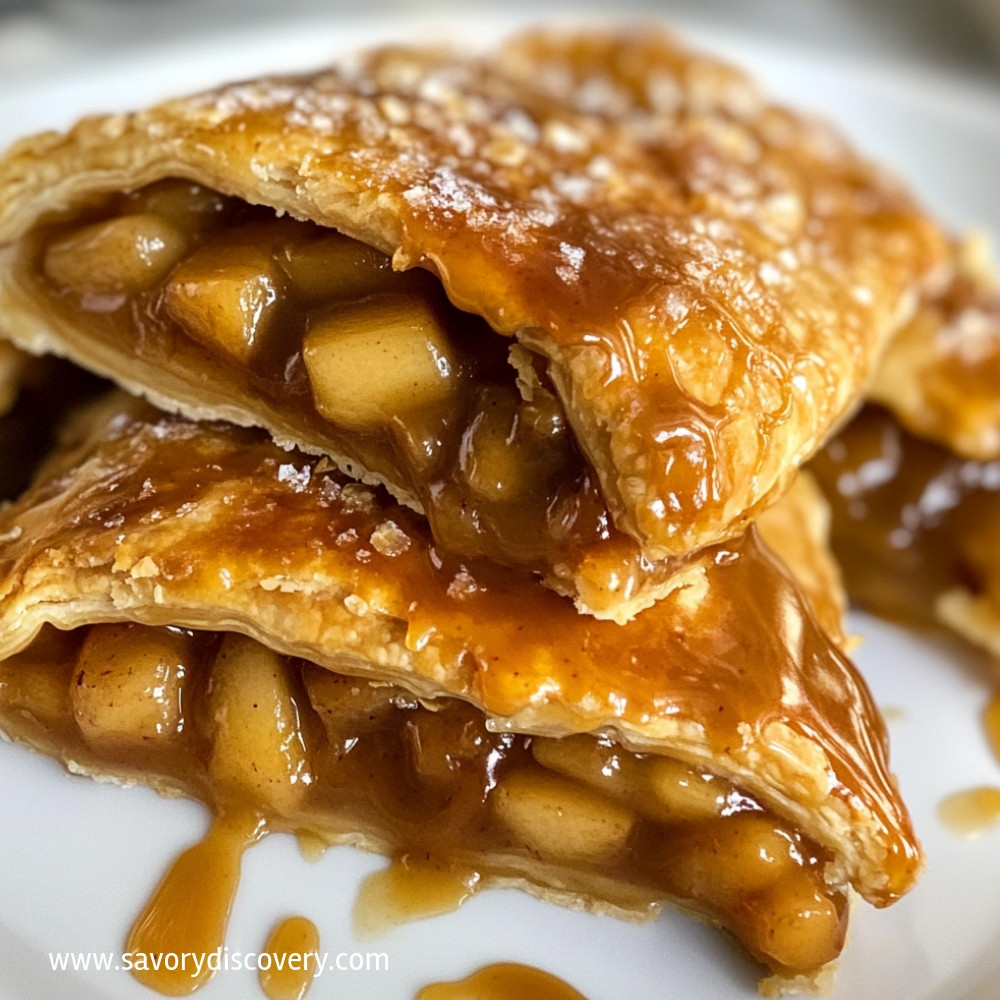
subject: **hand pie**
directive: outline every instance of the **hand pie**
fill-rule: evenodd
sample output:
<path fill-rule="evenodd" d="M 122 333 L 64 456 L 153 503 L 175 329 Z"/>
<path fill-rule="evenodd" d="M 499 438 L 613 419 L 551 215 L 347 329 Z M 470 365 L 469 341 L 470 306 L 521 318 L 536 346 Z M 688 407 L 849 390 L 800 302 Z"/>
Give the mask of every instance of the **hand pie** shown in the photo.
<path fill-rule="evenodd" d="M 581 596 L 580 608 L 621 620 L 665 592 L 652 562 L 731 537 L 778 494 L 864 389 L 876 359 L 946 257 L 946 240 L 902 192 L 826 130 L 765 102 L 745 76 L 651 31 L 620 36 L 528 35 L 483 58 L 399 47 L 364 54 L 318 74 L 237 84 L 134 114 L 85 119 L 67 135 L 46 134 L 22 141 L 0 163 L 0 321 L 11 338 L 31 351 L 62 353 L 173 411 L 265 427 L 280 443 L 327 456 L 352 477 L 386 485 L 397 499 L 427 513 L 439 546 L 541 571 L 555 589 Z"/>
<path fill-rule="evenodd" d="M 482 884 L 513 884 L 560 902 L 643 919 L 669 901 L 727 927 L 784 982 L 812 982 L 839 953 L 845 935 L 849 886 L 880 907 L 909 889 L 923 862 L 887 767 L 884 726 L 862 681 L 817 623 L 791 576 L 752 529 L 684 564 L 671 595 L 624 627 L 586 617 L 522 572 L 446 556 L 432 546 L 424 520 L 377 488 L 349 481 L 327 461 L 281 450 L 260 432 L 218 423 L 195 424 L 116 396 L 76 423 L 78 438 L 0 518 L 5 539 L 0 566 L 0 712 L 7 732 L 88 772 L 144 781 L 201 797 L 224 815 L 249 808 L 276 830 L 309 831 L 327 841 L 356 843 L 393 856 L 416 851 L 482 876 Z"/>
<path fill-rule="evenodd" d="M 1000 457 L 1000 296 L 996 278 L 982 240 L 970 239 L 956 247 L 953 279 L 943 292 L 923 299 L 914 318 L 892 339 L 868 394 L 870 399 L 890 409 L 908 430 L 920 437 L 938 442 L 963 457 L 985 461 Z"/>
<path fill-rule="evenodd" d="M 830 501 L 833 510 L 831 544 L 841 564 L 850 597 L 876 614 L 926 626 L 935 623 L 949 627 L 966 639 L 1000 654 L 1000 460 L 985 462 L 960 457 L 941 446 L 918 438 L 902 428 L 896 417 L 876 406 L 867 406 L 808 466 Z"/>

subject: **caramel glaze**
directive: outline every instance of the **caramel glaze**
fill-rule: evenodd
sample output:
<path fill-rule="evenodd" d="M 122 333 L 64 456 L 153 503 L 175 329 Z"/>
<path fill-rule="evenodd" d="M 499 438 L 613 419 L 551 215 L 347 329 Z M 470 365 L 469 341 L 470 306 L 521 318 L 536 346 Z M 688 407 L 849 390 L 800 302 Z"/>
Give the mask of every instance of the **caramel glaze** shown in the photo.
<path fill-rule="evenodd" d="M 482 968 L 459 981 L 434 983 L 424 987 L 417 993 L 415 1000 L 523 1000 L 585 1000 L 582 994 L 565 982 L 549 973 L 517 963 L 495 963 Z"/>
<path fill-rule="evenodd" d="M 366 878 L 358 895 L 353 912 L 353 925 L 356 935 L 361 938 L 374 937 L 397 925 L 450 912 L 464 904 L 476 891 L 481 875 L 474 869 L 441 862 L 431 855 L 407 852 L 395 857 L 387 867 L 373 873 Z M 429 770 L 433 765 L 428 752 L 426 764 Z M 497 760 L 501 756 L 494 750 Z M 457 752 L 452 759 L 459 759 Z"/>
<path fill-rule="evenodd" d="M 982 537 L 992 537 L 1000 480 L 1000 461 L 982 462 L 962 459 L 943 448 L 909 435 L 887 411 L 869 405 L 830 442 L 809 466 L 830 501 L 833 513 L 831 542 L 843 568 L 845 583 L 852 598 L 872 612 L 907 622 L 930 626 L 935 620 L 935 602 L 944 593 L 958 586 L 977 594 L 986 589 L 990 578 L 989 563 L 978 551 Z"/>
<path fill-rule="evenodd" d="M 884 905 L 907 889 L 920 865 L 919 851 L 887 766 L 885 727 L 861 678 L 816 624 L 793 580 L 751 531 L 732 542 L 704 550 L 682 573 L 675 591 L 625 628 L 579 616 L 572 605 L 520 574 L 486 562 L 458 561 L 433 547 L 422 519 L 374 489 L 346 481 L 318 460 L 284 452 L 255 432 L 218 425 L 196 425 L 149 411 L 137 417 L 119 413 L 117 400 L 104 442 L 84 444 L 76 469 L 38 484 L 0 518 L 11 539 L 0 555 L 0 612 L 6 625 L 0 639 L 7 651 L 26 645 L 44 620 L 70 625 L 125 618 L 211 628 L 217 620 L 333 669 L 367 670 L 351 653 L 360 641 L 384 662 L 377 672 L 431 698 L 442 691 L 480 705 L 496 728 L 559 734 L 611 728 L 637 750 L 677 736 L 679 724 L 695 726 L 710 753 L 766 793 L 790 778 L 769 778 L 760 763 L 774 753 L 786 769 L 799 753 L 826 753 L 825 773 L 795 772 L 810 806 L 799 817 L 807 825 L 820 807 L 842 810 L 876 855 L 885 849 L 884 877 L 857 883 L 865 897 Z M 89 592 L 87 618 L 77 618 L 73 594 Z M 40 580 L 47 594 L 67 596 L 38 604 Z"/>

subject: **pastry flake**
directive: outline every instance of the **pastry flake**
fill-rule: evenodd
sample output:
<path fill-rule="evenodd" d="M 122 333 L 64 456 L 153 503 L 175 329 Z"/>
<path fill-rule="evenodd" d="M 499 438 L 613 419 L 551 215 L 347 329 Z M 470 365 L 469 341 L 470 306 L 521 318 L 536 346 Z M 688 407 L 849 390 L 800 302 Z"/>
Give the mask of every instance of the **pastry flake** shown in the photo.
<path fill-rule="evenodd" d="M 0 515 L 8 539 L 0 555 L 0 712 L 10 734 L 88 771 L 182 789 L 220 808 L 247 802 L 275 829 L 304 830 L 392 854 L 416 845 L 484 871 L 487 883 L 516 884 L 556 901 L 642 918 L 669 901 L 723 924 L 780 977 L 815 977 L 842 947 L 849 885 L 878 906 L 908 890 L 923 862 L 887 766 L 885 728 L 861 678 L 819 626 L 789 573 L 753 532 L 703 551 L 668 597 L 624 627 L 579 615 L 570 604 L 520 572 L 442 555 L 433 547 L 424 520 L 377 488 L 348 480 L 322 459 L 282 450 L 257 431 L 163 415 L 144 404 L 116 397 L 97 406 L 27 494 Z M 356 769 L 383 807 L 341 799 L 353 783 L 327 779 Z M 717 835 L 733 845 L 719 855 Z"/>
<path fill-rule="evenodd" d="M 564 591 L 578 587 L 586 542 L 611 520 L 648 562 L 732 537 L 779 493 L 861 392 L 882 349 L 946 255 L 945 239 L 902 191 L 825 129 L 766 102 L 745 76 L 652 30 L 618 35 L 528 34 L 484 56 L 395 47 L 362 54 L 320 74 L 244 82 L 133 114 L 85 119 L 66 135 L 47 134 L 20 142 L 0 165 L 0 308 L 8 335 L 31 350 L 65 353 L 173 410 L 264 426 L 280 441 L 331 456 L 341 468 L 428 512 L 440 540 L 456 551 L 539 568 Z M 526 401 L 540 400 L 540 421 L 554 420 L 557 477 L 535 505 L 558 514 L 554 527 L 572 540 L 566 553 L 524 554 L 508 521 L 529 525 L 539 520 L 496 504 L 507 483 L 466 469 L 478 507 L 475 528 L 445 530 L 455 506 L 434 510 L 435 475 L 373 443 L 391 411 L 394 447 L 420 452 L 437 430 L 453 442 L 475 433 L 478 415 L 515 411 Z M 332 230 L 374 249 L 357 338 L 347 339 L 328 297 L 314 310 L 315 253 L 263 252 L 254 225 L 275 215 Z M 466 314 L 456 341 L 432 334 L 408 340 L 392 316 L 417 315 L 425 332 L 457 309 Z M 195 209 L 177 214 L 155 185 L 170 179 L 196 183 Z M 461 386 L 472 356 L 485 365 L 486 398 Z M 359 405 L 347 405 L 335 375 L 357 365 Z M 405 373 L 386 401 L 372 397 L 379 370 Z M 262 208 L 221 221 L 218 194 Z M 257 376 L 276 353 L 288 363 L 267 388 Z M 297 333 L 276 318 L 291 286 Z M 506 369 L 506 347 L 515 344 L 517 380 Z M 340 288 L 352 288 L 351 263 L 338 269 Z M 483 440 L 505 433 L 500 423 L 483 428 Z"/>

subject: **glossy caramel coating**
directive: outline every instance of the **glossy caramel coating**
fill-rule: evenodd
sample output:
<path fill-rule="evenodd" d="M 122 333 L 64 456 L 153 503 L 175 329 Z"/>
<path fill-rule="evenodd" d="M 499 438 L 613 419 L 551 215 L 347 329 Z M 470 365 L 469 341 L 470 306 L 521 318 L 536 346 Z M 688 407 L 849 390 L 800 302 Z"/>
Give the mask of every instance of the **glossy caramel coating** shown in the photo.
<path fill-rule="evenodd" d="M 390 254 L 397 269 L 423 267 L 438 275 L 454 305 L 478 314 L 541 358 L 618 527 L 634 537 L 650 559 L 685 552 L 735 534 L 756 510 L 773 500 L 861 391 L 874 362 L 946 250 L 944 238 L 903 193 L 824 128 L 767 103 L 741 73 L 683 48 L 655 29 L 616 34 L 529 34 L 482 58 L 400 47 L 363 54 L 322 73 L 237 84 L 137 114 L 87 119 L 66 135 L 47 134 L 20 142 L 0 165 L 0 242 L 8 244 L 0 305 L 8 333 L 31 349 L 63 351 L 196 416 L 223 415 L 249 423 L 262 421 L 252 399 L 219 397 L 209 376 L 195 389 L 139 377 L 63 324 L 53 326 L 25 282 L 17 242 L 39 223 L 76 214 L 112 191 L 175 176 L 339 230 Z M 284 429 L 268 415 L 264 423 L 279 436 Z"/>
<path fill-rule="evenodd" d="M 422 697 L 453 696 L 478 704 L 496 729 L 555 736 L 609 729 L 635 751 L 666 752 L 729 777 L 836 855 L 834 878 L 852 883 L 867 898 L 884 905 L 908 888 L 920 867 L 919 851 L 887 767 L 884 726 L 860 677 L 817 624 L 796 584 L 753 531 L 681 564 L 672 594 L 624 627 L 579 616 L 570 604 L 518 572 L 444 557 L 431 545 L 424 520 L 371 487 L 348 481 L 321 460 L 282 451 L 258 433 L 222 425 L 197 425 L 114 398 L 79 424 L 79 447 L 55 458 L 34 488 L 0 518 L 6 541 L 0 559 L 0 653 L 7 655 L 28 644 L 45 621 L 64 627 L 122 620 L 244 632 L 272 648 L 345 672 L 394 682 Z"/>

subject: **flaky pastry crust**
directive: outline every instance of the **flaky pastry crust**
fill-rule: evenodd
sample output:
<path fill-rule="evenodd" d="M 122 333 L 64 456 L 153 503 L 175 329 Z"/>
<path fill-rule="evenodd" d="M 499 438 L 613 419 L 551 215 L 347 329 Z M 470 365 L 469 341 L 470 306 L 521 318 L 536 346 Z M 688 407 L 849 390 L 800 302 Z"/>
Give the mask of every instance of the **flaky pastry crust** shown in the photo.
<path fill-rule="evenodd" d="M 911 885 L 922 863 L 887 764 L 884 726 L 861 678 L 819 627 L 792 578 L 752 531 L 735 542 L 704 550 L 669 597 L 625 627 L 590 619 L 519 573 L 444 558 L 430 545 L 424 521 L 374 488 L 347 481 L 322 461 L 280 450 L 262 435 L 220 424 L 197 425 L 115 398 L 77 425 L 81 437 L 42 472 L 36 485 L 0 518 L 0 656 L 23 650 L 46 622 L 65 629 L 98 622 L 130 621 L 244 633 L 275 649 L 344 673 L 396 683 L 424 699 L 459 698 L 479 706 L 493 729 L 553 736 L 610 731 L 635 751 L 669 754 L 732 779 L 834 854 L 828 877 L 834 885 L 850 884 L 878 906 L 890 902 Z"/>
<path fill-rule="evenodd" d="M 194 417 L 211 415 L 267 426 L 278 438 L 323 452 L 317 442 L 296 437 L 277 415 L 211 385 L 183 387 L 94 348 L 64 324 L 55 327 L 25 277 L 18 241 L 40 222 L 67 218 L 110 192 L 176 176 L 346 233 L 393 255 L 396 268 L 424 267 L 439 275 L 452 301 L 541 356 L 618 526 L 636 538 L 650 559 L 685 552 L 733 534 L 781 491 L 863 389 L 878 355 L 945 254 L 945 240 L 905 195 L 829 132 L 766 102 L 742 73 L 691 52 L 654 30 L 617 35 L 532 34 L 481 58 L 397 47 L 361 55 L 322 73 L 237 84 L 134 114 L 85 119 L 66 135 L 46 134 L 18 143 L 0 164 L 0 243 L 4 243 L 0 306 L 9 335 L 31 349 L 60 351 Z"/>

